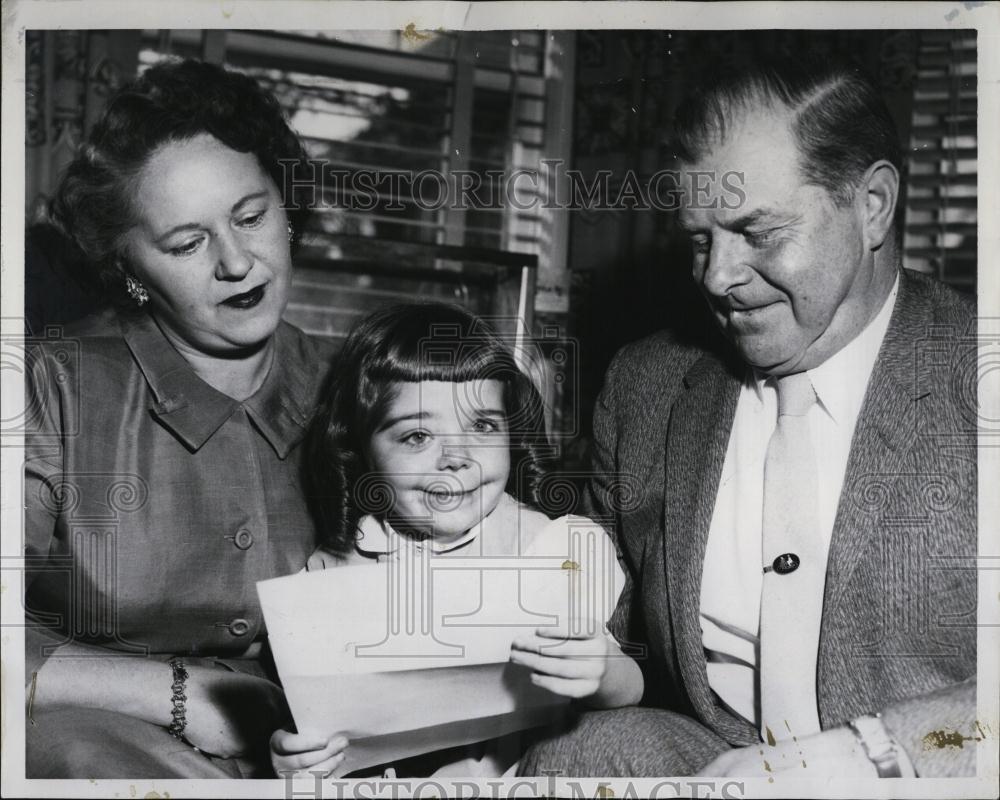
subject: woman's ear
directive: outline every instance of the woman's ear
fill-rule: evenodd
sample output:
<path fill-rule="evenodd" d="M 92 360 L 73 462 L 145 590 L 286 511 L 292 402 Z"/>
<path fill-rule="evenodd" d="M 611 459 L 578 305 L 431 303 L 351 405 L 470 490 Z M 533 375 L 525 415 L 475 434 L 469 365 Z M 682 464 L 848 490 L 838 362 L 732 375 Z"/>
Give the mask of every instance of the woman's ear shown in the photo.
<path fill-rule="evenodd" d="M 883 245 L 893 229 L 895 213 L 899 189 L 899 174 L 895 166 L 883 159 L 871 165 L 865 174 L 861 188 L 864 193 L 864 206 L 862 212 L 862 218 L 864 229 L 864 242 L 867 250 L 877 250 Z"/>

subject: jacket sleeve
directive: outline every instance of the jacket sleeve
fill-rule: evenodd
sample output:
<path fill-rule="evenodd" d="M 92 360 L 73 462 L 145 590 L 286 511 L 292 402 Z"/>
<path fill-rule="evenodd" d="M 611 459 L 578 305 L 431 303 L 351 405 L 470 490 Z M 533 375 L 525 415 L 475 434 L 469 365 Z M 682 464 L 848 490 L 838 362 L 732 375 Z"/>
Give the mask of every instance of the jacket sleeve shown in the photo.
<path fill-rule="evenodd" d="M 593 417 L 593 438 L 591 447 L 590 470 L 580 506 L 580 513 L 604 526 L 614 542 L 616 554 L 624 572 L 624 585 L 607 628 L 628 654 L 631 644 L 645 641 L 640 618 L 632 601 L 636 588 L 637 574 L 634 570 L 638 562 L 636 555 L 626 551 L 620 532 L 621 516 L 616 494 L 620 482 L 616 479 L 622 468 L 618 460 L 619 419 L 622 413 L 619 382 L 623 371 L 623 363 L 627 357 L 624 351 L 616 355 L 608 369 L 603 387 L 596 402 Z"/>
<path fill-rule="evenodd" d="M 976 774 L 977 742 L 987 737 L 976 718 L 976 679 L 974 677 L 960 683 L 900 701 L 882 710 L 881 714 L 886 728 L 907 753 L 919 777 L 943 777 L 972 776 Z"/>
<path fill-rule="evenodd" d="M 618 402 L 617 376 L 621 355 L 617 355 L 609 366 L 603 387 L 597 399 L 593 415 L 593 432 L 590 457 L 590 470 L 579 510 L 581 515 L 602 523 L 613 537 L 616 517 L 612 493 L 613 478 L 617 470 Z"/>
<path fill-rule="evenodd" d="M 930 334 L 935 354 L 932 360 L 914 342 L 914 353 L 922 353 L 916 361 L 923 367 L 925 360 L 939 365 L 941 372 L 922 370 L 914 375 L 926 405 L 938 397 L 938 404 L 923 407 L 925 429 L 935 443 L 945 441 L 934 434 L 964 431 L 965 437 L 949 436 L 947 447 L 937 444 L 934 454 L 942 460 L 921 464 L 921 472 L 962 476 L 959 482 L 958 507 L 943 514 L 950 529 L 961 537 L 941 540 L 952 542 L 946 551 L 944 544 L 935 545 L 935 551 L 970 555 L 976 552 L 978 478 L 976 460 L 986 452 L 977 443 L 976 391 L 967 396 L 954 390 L 965 382 L 964 366 L 982 361 L 982 341 L 976 336 L 975 301 L 931 279 L 904 271 L 902 280 L 926 293 L 935 312 L 934 322 L 940 333 Z M 884 725 L 909 755 L 919 777 L 975 776 L 980 741 L 991 740 L 995 750 L 995 733 L 977 720 L 977 680 L 974 674 L 964 680 L 893 702 L 881 710 Z M 965 583 L 969 600 L 975 604 L 977 590 L 975 580 Z M 959 464 L 960 472 L 952 472 L 949 463 Z M 968 652 L 975 653 L 975 638 Z"/>

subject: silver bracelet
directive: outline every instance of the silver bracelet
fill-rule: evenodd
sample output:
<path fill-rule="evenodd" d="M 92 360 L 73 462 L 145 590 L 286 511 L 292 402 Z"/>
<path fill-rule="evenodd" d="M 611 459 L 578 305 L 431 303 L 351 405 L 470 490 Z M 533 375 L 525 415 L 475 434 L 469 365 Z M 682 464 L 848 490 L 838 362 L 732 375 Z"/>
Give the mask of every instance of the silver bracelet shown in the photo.
<path fill-rule="evenodd" d="M 182 740 L 187 723 L 186 716 L 186 704 L 187 697 L 185 692 L 188 675 L 184 662 L 181 658 L 175 657 L 168 662 L 173 671 L 172 694 L 171 700 L 172 706 L 172 721 L 168 727 L 168 731 L 175 739 Z"/>

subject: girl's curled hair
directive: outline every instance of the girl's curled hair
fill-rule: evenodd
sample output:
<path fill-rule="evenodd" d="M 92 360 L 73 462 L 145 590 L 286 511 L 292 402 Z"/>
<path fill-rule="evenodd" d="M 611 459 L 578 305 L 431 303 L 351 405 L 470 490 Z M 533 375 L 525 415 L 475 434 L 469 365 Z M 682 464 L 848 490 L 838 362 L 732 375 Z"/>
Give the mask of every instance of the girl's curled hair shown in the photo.
<path fill-rule="evenodd" d="M 367 456 L 369 441 L 383 421 L 393 398 L 392 385 L 399 382 L 499 380 L 503 385 L 503 398 L 510 440 L 511 469 L 506 491 L 521 502 L 542 511 L 538 489 L 544 474 L 543 454 L 547 448 L 543 401 L 532 380 L 519 369 L 510 350 L 497 333 L 482 320 L 460 307 L 439 303 L 397 305 L 379 310 L 362 319 L 353 329 L 338 356 L 305 443 L 305 485 L 319 525 L 322 546 L 333 554 L 346 555 L 352 548 L 360 518 L 371 512 L 362 496 L 364 480 L 373 471 Z"/>

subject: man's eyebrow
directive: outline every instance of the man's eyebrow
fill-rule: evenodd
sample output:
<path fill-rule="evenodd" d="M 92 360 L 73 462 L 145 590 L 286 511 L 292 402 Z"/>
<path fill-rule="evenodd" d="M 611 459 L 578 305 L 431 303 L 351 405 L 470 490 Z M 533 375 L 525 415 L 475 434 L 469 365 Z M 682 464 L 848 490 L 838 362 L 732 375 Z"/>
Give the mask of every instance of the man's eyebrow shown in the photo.
<path fill-rule="evenodd" d="M 740 231 L 760 222 L 769 222 L 776 219 L 781 215 L 771 209 L 763 207 L 731 219 L 723 221 L 721 225 L 728 230 Z"/>

